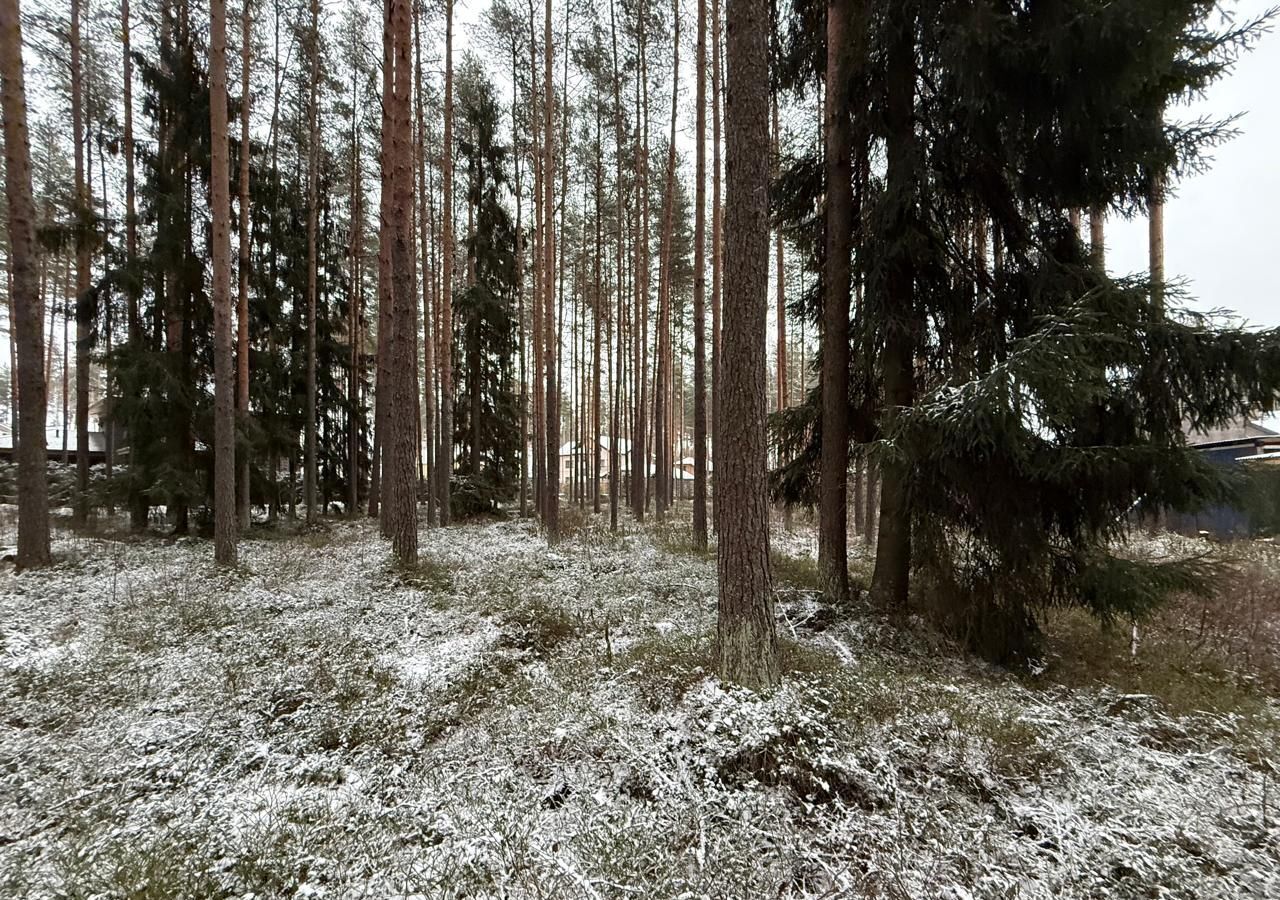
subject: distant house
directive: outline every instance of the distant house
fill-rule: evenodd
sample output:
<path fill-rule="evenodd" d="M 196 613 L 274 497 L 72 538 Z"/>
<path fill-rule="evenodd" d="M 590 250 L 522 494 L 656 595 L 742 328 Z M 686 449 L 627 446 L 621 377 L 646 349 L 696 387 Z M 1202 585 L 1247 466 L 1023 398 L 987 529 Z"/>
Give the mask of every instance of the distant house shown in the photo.
<path fill-rule="evenodd" d="M 47 419 L 45 434 L 47 455 L 50 460 L 61 460 L 65 446 L 68 458 L 74 460 L 77 447 L 78 433 L 72 416 L 64 433 L 61 415 Z M 107 426 L 105 404 L 99 400 L 90 404 L 88 438 L 91 464 L 105 460 Z M 0 426 L 0 458 L 12 458 L 14 451 L 12 427 L 8 422 Z M 122 446 L 123 436 L 121 431 L 117 428 L 116 447 Z"/>
<path fill-rule="evenodd" d="M 1246 419 L 1226 427 L 1186 433 L 1187 443 L 1214 464 L 1226 467 L 1241 467 L 1241 473 L 1258 471 L 1263 467 L 1280 466 L 1280 433 Z M 1256 527 L 1249 510 L 1241 506 L 1222 506 L 1205 508 L 1194 514 L 1170 513 L 1167 524 L 1171 530 L 1187 534 L 1207 534 L 1220 539 L 1251 536 Z"/>
<path fill-rule="evenodd" d="M 560 484 L 563 491 L 568 492 L 576 473 L 585 472 L 588 479 L 594 476 L 594 466 L 590 442 L 568 441 L 559 448 L 560 470 Z M 671 477 L 678 496 L 687 498 L 692 496 L 694 462 L 692 457 L 686 457 L 673 466 Z M 609 438 L 602 435 L 596 449 L 600 466 L 600 489 L 607 492 L 609 481 Z M 618 438 L 619 469 L 624 481 L 629 480 L 631 469 L 631 443 L 628 439 Z M 656 473 L 656 468 L 650 463 L 648 475 L 651 479 Z M 708 472 L 710 472 L 710 453 L 708 449 Z"/>
<path fill-rule="evenodd" d="M 567 489 L 576 472 L 585 472 L 588 479 L 594 476 L 595 464 L 590 443 L 583 443 L 579 441 L 568 441 L 559 448 L 560 470 L 560 482 L 562 489 Z M 598 457 L 601 472 L 600 483 L 602 489 L 607 489 L 610 465 L 609 455 L 610 437 L 601 435 L 594 456 Z M 620 470 L 624 475 L 630 472 L 630 441 L 619 437 L 618 444 Z"/>

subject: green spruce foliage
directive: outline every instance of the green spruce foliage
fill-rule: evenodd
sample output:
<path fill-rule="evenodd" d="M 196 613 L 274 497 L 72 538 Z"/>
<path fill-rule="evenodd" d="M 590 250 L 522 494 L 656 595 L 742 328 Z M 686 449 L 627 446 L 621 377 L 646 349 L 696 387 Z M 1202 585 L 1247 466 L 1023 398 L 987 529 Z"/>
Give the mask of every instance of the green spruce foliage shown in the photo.
<path fill-rule="evenodd" d="M 1202 562 L 1139 565 L 1117 555 L 1116 545 L 1137 522 L 1164 509 L 1190 510 L 1232 497 L 1231 479 L 1185 446 L 1185 428 L 1218 426 L 1274 406 L 1280 383 L 1280 333 L 1244 330 L 1228 319 L 1191 313 L 1164 286 L 1108 274 L 1070 224 L 1070 211 L 1098 206 L 1120 215 L 1143 214 L 1153 181 L 1195 171 L 1208 148 L 1229 135 L 1230 122 L 1180 122 L 1177 105 L 1223 75 L 1261 27 L 1250 22 L 1215 30 L 1220 11 L 1216 3 L 1071 0 L 1050 4 L 922 1 L 859 7 L 865 33 L 848 50 L 858 55 L 855 120 L 860 140 L 854 192 L 860 207 L 854 265 L 862 301 L 855 307 L 850 405 L 856 448 L 906 472 L 914 600 L 976 648 L 1000 662 L 1023 661 L 1037 652 L 1037 615 L 1050 606 L 1084 606 L 1103 620 L 1141 615 L 1172 593 L 1201 587 L 1213 572 Z M 812 156 L 791 161 L 783 175 L 774 214 L 820 272 L 819 170 Z M 775 489 L 796 499 L 811 499 L 821 431 L 816 394 L 803 407 L 775 420 L 775 432 L 792 463 L 774 476 Z M 811 91 L 821 70 L 812 31 L 797 26 L 817 14 L 809 0 L 800 0 L 778 54 L 784 87 Z M 914 404 L 895 408 L 884 400 L 884 350 L 890 338 L 910 344 Z M 892 56 L 905 40 L 911 44 L 914 64 L 909 137 L 891 127 Z M 896 152 L 907 173 L 889 181 L 882 160 Z M 816 318 L 814 296 L 795 296 L 794 312 Z M 904 265 L 910 276 L 907 304 L 900 286 Z"/>

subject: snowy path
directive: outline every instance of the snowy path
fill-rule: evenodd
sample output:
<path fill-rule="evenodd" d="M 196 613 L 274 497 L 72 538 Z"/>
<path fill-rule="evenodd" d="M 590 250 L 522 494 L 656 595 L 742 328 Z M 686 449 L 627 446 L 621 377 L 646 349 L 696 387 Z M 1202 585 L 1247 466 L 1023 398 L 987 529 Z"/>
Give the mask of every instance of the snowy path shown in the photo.
<path fill-rule="evenodd" d="M 1272 780 L 1264 812 L 1264 771 L 1276 748 L 1248 761 L 1237 721 L 1169 718 L 1144 698 L 1035 685 L 938 652 L 926 640 L 864 617 L 815 632 L 803 624 L 813 605 L 801 595 L 783 594 L 790 665 L 788 684 L 767 701 L 723 688 L 706 674 L 714 622 L 714 566 L 708 559 L 666 551 L 647 534 L 586 533 L 552 552 L 526 524 L 471 525 L 423 533 L 424 566 L 400 573 L 371 525 L 360 523 L 301 538 L 244 541 L 240 571 L 217 573 L 207 543 L 77 541 L 57 548 L 68 559 L 50 574 L 0 574 L 0 896 L 198 897 L 297 896 L 364 897 L 1280 897 L 1280 792 Z"/>

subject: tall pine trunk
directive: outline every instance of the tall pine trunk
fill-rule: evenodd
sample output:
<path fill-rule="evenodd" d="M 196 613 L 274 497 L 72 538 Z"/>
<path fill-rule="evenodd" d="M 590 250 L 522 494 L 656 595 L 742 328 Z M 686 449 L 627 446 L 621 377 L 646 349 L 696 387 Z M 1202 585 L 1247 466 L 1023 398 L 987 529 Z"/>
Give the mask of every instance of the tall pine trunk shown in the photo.
<path fill-rule="evenodd" d="M 555 136 L 553 125 L 554 90 L 553 77 L 554 51 L 551 0 L 545 0 L 544 36 L 543 165 L 542 185 L 543 191 L 543 308 L 545 325 L 546 387 L 546 489 L 544 519 L 548 540 L 553 542 L 559 539 L 559 460 L 558 455 L 559 433 L 559 392 L 557 369 L 559 337 L 555 325 L 553 297 L 555 286 L 555 200 L 554 196 Z"/>
<path fill-rule="evenodd" d="M 451 506 L 450 491 L 454 457 L 453 446 L 453 322 L 452 303 L 454 255 L 453 192 L 454 169 L 453 150 L 454 105 L 452 48 L 453 42 L 453 0 L 446 0 L 446 22 L 444 112 L 442 161 L 443 211 L 443 282 L 440 313 L 441 329 L 440 364 L 441 407 L 440 411 L 441 431 L 440 449 L 437 454 L 439 522 L 446 526 L 451 520 Z"/>
<path fill-rule="evenodd" d="M 81 30 L 81 0 L 71 0 L 70 59 L 71 73 L 72 127 L 74 144 L 76 281 L 75 301 L 76 339 L 75 343 L 76 369 L 75 373 L 76 481 L 73 508 L 74 523 L 83 527 L 88 516 L 89 452 L 89 417 L 90 349 L 92 325 L 92 309 L 90 301 L 91 262 L 90 254 L 93 219 L 89 186 L 85 174 L 85 143 L 84 77 L 82 69 Z"/>
<path fill-rule="evenodd" d="M 388 530 L 395 556 L 402 565 L 415 565 L 417 560 L 416 448 L 417 416 L 409 413 L 416 409 L 416 299 L 414 289 L 415 259 L 412 226 L 414 189 L 411 103 L 413 76 L 411 49 L 411 20 L 409 0 L 390 0 L 393 54 L 391 110 L 392 143 L 389 161 L 392 168 L 389 181 L 393 192 L 391 228 L 392 297 L 389 340 L 391 380 L 388 414 L 387 466 L 384 503 L 386 507 Z"/>
<path fill-rule="evenodd" d="M 250 159 L 250 69 L 252 34 L 252 0 L 242 0 L 240 141 L 239 180 L 239 225 L 237 323 L 237 387 L 236 406 L 242 428 L 246 426 L 249 414 L 249 323 L 248 294 L 251 242 L 249 206 Z M 247 530 L 250 523 L 250 461 L 248 447 L 244 446 L 239 455 L 236 483 L 236 509 L 240 527 Z"/>
<path fill-rule="evenodd" d="M 308 105 L 308 172 L 306 362 L 306 416 L 305 431 L 304 500 L 306 507 L 306 520 L 309 525 L 314 521 L 317 497 L 317 374 L 318 212 L 319 148 L 318 107 L 318 91 L 320 68 L 319 0 L 310 0 L 310 33 L 312 64 Z"/>
<path fill-rule="evenodd" d="M 894 6 L 893 36 L 889 50 L 886 93 L 886 188 L 892 204 L 887 234 L 889 246 L 887 259 L 885 336 L 882 357 L 886 425 L 891 426 L 897 411 L 914 403 L 914 329 L 913 314 L 915 274 L 909 239 L 917 187 L 915 167 L 914 98 L 916 75 L 913 3 Z M 909 470 L 902 462 L 887 458 L 881 466 L 878 541 L 872 588 L 873 597 L 880 605 L 903 608 L 907 605 L 911 559 L 911 513 L 908 486 Z"/>
<path fill-rule="evenodd" d="M 765 352 L 768 304 L 769 90 L 769 7 L 766 0 L 733 0 L 728 10 L 727 196 L 726 223 L 726 272 L 723 347 L 723 384 L 719 492 L 720 537 L 718 543 L 719 601 L 717 635 L 717 660 L 720 677 L 760 690 L 776 684 L 780 676 L 769 553 L 769 511 L 766 484 L 766 375 Z"/>
<path fill-rule="evenodd" d="M 721 410 L 720 405 L 721 371 L 721 318 L 723 263 L 722 245 L 723 233 L 721 137 L 722 127 L 722 94 L 721 23 L 720 0 L 712 0 L 711 52 L 712 56 L 711 93 L 712 119 L 712 219 L 711 252 L 712 281 L 711 298 L 711 429 L 711 497 L 712 509 L 711 524 L 718 532 L 719 526 L 718 476 Z"/>
<path fill-rule="evenodd" d="M 232 351 L 232 316 L 230 288 L 230 218 L 226 52 L 226 0 L 211 0 L 209 49 L 211 152 L 210 185 L 212 228 L 212 298 L 214 325 L 215 396 L 214 403 L 214 496 L 215 562 L 226 566 L 235 565 L 237 553 L 237 526 L 235 504 L 235 451 L 234 366 Z"/>
<path fill-rule="evenodd" d="M 419 443 L 423 448 L 427 473 L 427 522 L 434 525 L 437 510 L 435 493 L 430 487 L 435 477 L 435 392 L 434 388 L 435 364 L 434 342 L 429 324 L 432 320 L 431 287 L 434 278 L 425 270 L 421 282 L 421 295 L 424 329 L 424 382 L 422 394 L 424 405 L 423 431 L 427 441 Z M 427 177 L 427 136 L 422 68 L 421 34 L 423 13 L 420 2 L 414 2 L 414 63 L 415 107 L 417 123 L 417 157 L 419 236 L 422 260 L 425 266 L 430 256 L 430 232 L 429 187 Z"/>
<path fill-rule="evenodd" d="M 819 572 L 823 591 L 832 602 L 844 602 L 848 596 L 847 545 L 847 486 L 849 433 L 848 416 L 849 373 L 849 309 L 852 291 L 851 264 L 853 216 L 851 103 L 849 94 L 851 62 L 850 34 L 853 0 L 828 0 L 827 13 L 825 122 L 825 154 L 826 184 L 824 286 L 822 322 L 822 428 L 819 500 Z"/>
<path fill-rule="evenodd" d="M 706 0 L 697 0 L 696 84 L 695 208 L 693 317 L 694 321 L 694 430 L 693 539 L 696 550 L 705 550 L 708 545 L 707 492 L 707 432 L 705 318 L 706 275 L 705 271 L 706 137 L 706 63 L 707 17 Z"/>
<path fill-rule="evenodd" d="M 46 464 L 46 384 L 43 376 L 43 305 L 36 272 L 35 224 L 20 17 L 18 0 L 0 0 L 0 107 L 2 111 L 5 155 L 5 188 L 7 197 L 12 300 L 17 319 L 12 320 L 12 340 L 17 342 L 19 422 L 17 450 L 18 536 L 16 566 L 19 570 L 44 566 L 51 562 Z"/>

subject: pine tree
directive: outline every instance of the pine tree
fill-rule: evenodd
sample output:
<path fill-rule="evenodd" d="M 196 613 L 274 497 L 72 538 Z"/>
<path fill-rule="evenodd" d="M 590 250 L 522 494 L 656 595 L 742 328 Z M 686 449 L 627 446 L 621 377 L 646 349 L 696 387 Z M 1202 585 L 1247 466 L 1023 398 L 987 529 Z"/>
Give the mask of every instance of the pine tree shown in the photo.
<path fill-rule="evenodd" d="M 693 317 L 694 321 L 694 433 L 693 538 L 695 549 L 706 550 L 708 543 L 707 498 L 707 387 L 706 383 L 705 312 L 706 277 L 705 271 L 706 141 L 706 103 L 707 69 L 706 63 L 707 19 L 706 0 L 698 0 L 696 56 L 695 237 Z"/>
<path fill-rule="evenodd" d="M 848 600 L 847 529 L 847 477 L 849 462 L 848 396 L 849 392 L 849 308 L 852 295 L 851 263 L 853 222 L 852 159 L 853 148 L 851 91 L 855 5 L 851 0 L 826 0 L 826 73 L 824 121 L 825 203 L 825 239 L 822 326 L 822 409 L 819 502 L 819 571 L 824 593 L 835 604 Z M 780 359 L 786 352 L 780 344 Z"/>
<path fill-rule="evenodd" d="M 72 124 L 75 166 L 75 222 L 76 272 L 75 316 L 76 322 L 76 395 L 75 408 L 77 473 L 73 509 L 75 523 L 79 526 L 85 525 L 88 516 L 89 458 L 88 421 L 92 308 L 90 303 L 91 271 L 91 239 L 93 215 L 89 184 L 85 174 L 86 131 L 81 36 L 81 0 L 71 0 L 70 52 Z"/>
<path fill-rule="evenodd" d="M 250 210 L 250 95 L 250 66 L 252 39 L 252 0 L 242 0 L 241 21 L 241 64 L 239 204 L 239 225 L 236 364 L 237 362 L 236 407 L 242 431 L 248 422 L 250 397 L 249 370 L 250 337 L 249 326 L 249 280 L 251 256 Z M 239 452 L 236 480 L 236 508 L 240 529 L 247 530 L 250 522 L 250 450 L 245 446 Z"/>
<path fill-rule="evenodd" d="M 44 305 L 39 294 L 36 267 L 35 224 L 22 45 L 21 20 L 18 0 L 0 0 L 0 95 L 5 153 L 5 186 L 8 209 L 11 283 L 14 311 L 12 340 L 17 344 L 19 417 L 18 468 L 18 542 L 16 565 L 21 570 L 51 564 L 50 549 L 45 423 L 46 403 L 46 384 L 42 374 Z"/>
<path fill-rule="evenodd" d="M 436 456 L 439 482 L 438 491 L 441 525 L 449 524 L 452 516 L 451 481 L 454 462 L 453 433 L 454 382 L 452 369 L 453 357 L 453 277 L 455 239 L 453 218 L 454 152 L 454 83 L 452 52 L 453 38 L 453 0 L 445 0 L 446 32 L 445 61 L 443 147 L 442 151 L 443 219 L 442 299 L 440 312 L 442 337 L 439 362 L 441 394 L 440 448 Z"/>
<path fill-rule="evenodd" d="M 769 511 L 766 487 L 766 399 L 765 342 L 768 299 L 768 212 L 769 152 L 768 4 L 763 0 L 735 0 L 728 10 L 727 74 L 729 86 L 726 112 L 727 150 L 726 270 L 722 367 L 724 376 L 717 489 L 720 535 L 718 543 L 719 611 L 717 634 L 718 669 L 723 678 L 755 688 L 768 688 L 780 677 L 769 551 Z"/>
<path fill-rule="evenodd" d="M 215 560 L 221 565 L 230 566 L 236 563 L 237 523 L 235 505 L 235 428 L 230 281 L 230 218 L 226 54 L 226 0 L 211 0 L 209 53 L 211 129 L 211 168 L 212 246 L 215 392 L 214 415 L 215 432 L 214 465 Z"/>

